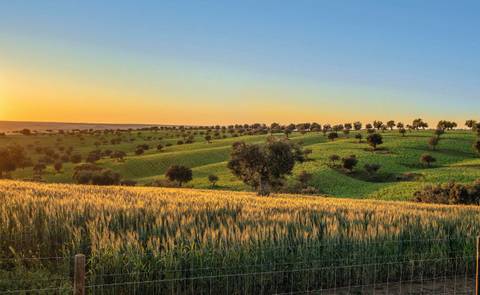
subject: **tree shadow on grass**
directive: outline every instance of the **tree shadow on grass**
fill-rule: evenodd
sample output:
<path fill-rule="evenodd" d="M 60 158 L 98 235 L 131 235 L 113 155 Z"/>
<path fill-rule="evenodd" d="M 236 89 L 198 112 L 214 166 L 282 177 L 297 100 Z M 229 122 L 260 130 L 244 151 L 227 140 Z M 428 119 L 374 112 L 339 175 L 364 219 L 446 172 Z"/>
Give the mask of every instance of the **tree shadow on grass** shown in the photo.
<path fill-rule="evenodd" d="M 441 168 L 445 166 L 437 164 L 432 164 L 429 166 L 424 165 L 426 164 L 418 163 L 398 163 L 404 167 L 411 169 L 419 170 L 422 169 L 430 169 Z"/>
<path fill-rule="evenodd" d="M 430 149 L 426 144 L 424 148 L 418 147 L 402 147 L 405 149 L 418 151 L 425 152 L 429 152 L 446 155 L 450 156 L 454 156 L 458 157 L 467 158 L 475 157 L 476 154 L 474 152 L 462 151 L 463 150 L 449 149 L 443 148 L 440 146 L 438 147 L 434 150 Z"/>
<path fill-rule="evenodd" d="M 344 169 L 339 166 L 334 167 L 330 166 L 331 169 L 336 171 L 348 177 L 358 180 L 366 182 L 377 183 L 385 183 L 394 182 L 398 181 L 396 175 L 392 173 L 384 171 L 369 174 L 364 169 L 358 168 L 350 172 Z"/>
<path fill-rule="evenodd" d="M 394 152 L 385 147 L 378 147 L 375 149 L 374 149 L 371 147 L 367 147 L 363 149 L 364 151 L 373 153 L 378 154 L 395 154 Z"/>

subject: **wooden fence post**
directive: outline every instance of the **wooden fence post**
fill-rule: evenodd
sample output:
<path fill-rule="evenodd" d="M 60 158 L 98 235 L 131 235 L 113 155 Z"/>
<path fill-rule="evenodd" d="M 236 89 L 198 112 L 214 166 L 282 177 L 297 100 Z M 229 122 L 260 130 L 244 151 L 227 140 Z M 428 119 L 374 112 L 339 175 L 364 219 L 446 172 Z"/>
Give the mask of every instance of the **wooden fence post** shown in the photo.
<path fill-rule="evenodd" d="M 77 254 L 76 256 L 75 254 L 74 271 L 74 295 L 85 295 L 85 255 L 81 254 Z"/>
<path fill-rule="evenodd" d="M 476 295 L 480 295 L 480 236 L 477 237 L 476 250 L 476 286 L 475 293 Z"/>

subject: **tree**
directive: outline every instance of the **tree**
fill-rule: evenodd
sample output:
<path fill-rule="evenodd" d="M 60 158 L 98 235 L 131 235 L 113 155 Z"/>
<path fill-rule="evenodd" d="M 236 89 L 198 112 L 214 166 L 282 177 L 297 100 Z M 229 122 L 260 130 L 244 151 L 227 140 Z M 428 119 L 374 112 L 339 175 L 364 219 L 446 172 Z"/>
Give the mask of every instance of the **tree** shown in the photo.
<path fill-rule="evenodd" d="M 289 139 L 289 135 L 293 132 L 292 131 L 291 129 L 287 127 L 287 128 L 284 129 L 284 133 L 287 139 L 288 137 Z"/>
<path fill-rule="evenodd" d="M 451 121 L 443 120 L 442 120 L 437 123 L 437 129 L 440 129 L 444 131 L 447 130 L 452 130 L 452 129 L 457 127 L 457 123 Z"/>
<path fill-rule="evenodd" d="M 420 158 L 420 162 L 426 165 L 428 166 L 426 167 L 430 167 L 432 163 L 436 162 L 436 159 L 432 156 L 429 154 L 423 154 Z"/>
<path fill-rule="evenodd" d="M 231 154 L 231 158 L 227 165 L 234 175 L 240 179 L 246 184 L 251 186 L 256 190 L 259 195 L 269 195 L 272 189 L 280 187 L 283 183 L 285 176 L 291 174 L 296 161 L 300 162 L 304 161 L 303 153 L 299 147 L 286 141 L 270 139 L 265 145 L 248 144 L 241 142 L 237 142 L 233 144 L 233 149 Z"/>
<path fill-rule="evenodd" d="M 271 123 L 270 128 L 270 133 L 272 134 L 280 131 L 280 124 L 279 124 L 275 122 L 273 123 Z"/>
<path fill-rule="evenodd" d="M 3 177 L 3 173 L 9 174 L 14 171 L 19 167 L 26 165 L 27 158 L 25 154 L 25 151 L 23 147 L 19 145 L 12 145 L 4 148 L 0 148 L 0 178 Z"/>
<path fill-rule="evenodd" d="M 358 139 L 358 142 L 361 143 L 362 141 L 362 134 L 361 133 L 357 133 L 355 136 L 356 139 Z"/>
<path fill-rule="evenodd" d="M 413 120 L 412 125 L 413 129 L 418 130 L 419 128 L 426 129 L 424 128 L 428 128 L 429 125 L 420 118 L 416 118 L 418 119 Z"/>
<path fill-rule="evenodd" d="M 367 141 L 369 145 L 373 147 L 374 150 L 376 150 L 377 146 L 383 144 L 383 140 L 382 135 L 381 135 L 377 133 L 372 133 L 374 134 L 371 134 L 367 137 Z"/>
<path fill-rule="evenodd" d="M 404 137 L 406 132 L 406 129 L 402 127 L 402 128 L 399 129 L 399 133 L 403 135 L 401 136 Z"/>
<path fill-rule="evenodd" d="M 337 137 L 338 139 L 338 133 L 336 132 L 330 132 L 328 135 L 328 139 L 332 141 L 334 141 Z"/>
<path fill-rule="evenodd" d="M 324 124 L 323 127 L 322 131 L 324 136 L 326 136 L 327 132 L 331 131 L 332 129 L 331 125 L 329 124 Z"/>
<path fill-rule="evenodd" d="M 396 126 L 399 130 L 400 129 L 404 128 L 404 124 L 402 122 L 398 122 Z"/>
<path fill-rule="evenodd" d="M 32 133 L 30 129 L 25 129 L 27 128 L 20 130 L 19 133 L 23 135 L 28 136 L 32 134 Z"/>
<path fill-rule="evenodd" d="M 370 134 L 375 132 L 375 130 L 373 128 L 372 124 L 368 123 L 367 123 L 365 127 L 366 127 L 367 133 L 368 133 Z"/>
<path fill-rule="evenodd" d="M 376 121 L 376 119 L 373 123 L 373 126 L 378 130 L 379 130 L 384 126 L 382 121 Z"/>
<path fill-rule="evenodd" d="M 140 155 L 144 154 L 145 150 L 143 148 L 139 147 L 137 147 L 137 149 L 135 151 L 135 155 Z"/>
<path fill-rule="evenodd" d="M 304 161 L 310 161 L 311 159 L 309 157 L 312 153 L 313 152 L 312 149 L 304 149 L 303 152 L 304 157 Z"/>
<path fill-rule="evenodd" d="M 63 167 L 63 163 L 59 161 L 54 164 L 54 168 L 57 173 L 60 173 Z"/>
<path fill-rule="evenodd" d="M 445 133 L 444 129 L 438 128 L 437 128 L 434 133 L 436 134 L 434 135 L 438 138 Z"/>
<path fill-rule="evenodd" d="M 113 159 L 115 159 L 120 162 L 124 161 L 124 157 L 126 157 L 126 153 L 123 151 L 116 151 L 112 153 L 110 157 Z"/>
<path fill-rule="evenodd" d="M 313 122 L 310 127 L 310 129 L 311 131 L 320 132 L 322 128 L 320 124 L 315 122 Z"/>
<path fill-rule="evenodd" d="M 89 152 L 88 156 L 87 154 L 86 162 L 90 163 L 94 163 L 99 160 L 101 159 L 102 155 L 101 156 L 101 151 L 97 150 L 95 150 L 90 152 Z"/>
<path fill-rule="evenodd" d="M 387 125 L 388 128 L 390 128 L 390 130 L 394 130 L 393 129 L 396 125 L 394 120 L 389 120 L 391 121 L 388 121 L 386 125 Z"/>
<path fill-rule="evenodd" d="M 356 156 L 353 155 L 345 158 L 342 158 L 342 167 L 347 170 L 351 173 L 356 165 L 357 165 L 358 161 L 356 157 Z"/>
<path fill-rule="evenodd" d="M 474 120 L 468 120 L 465 122 L 465 126 L 467 126 L 469 128 L 473 129 L 473 128 L 476 123 L 476 121 Z"/>
<path fill-rule="evenodd" d="M 353 123 L 354 128 L 357 132 L 358 131 L 362 129 L 362 123 L 358 121 L 357 121 Z"/>
<path fill-rule="evenodd" d="M 178 165 L 171 165 L 167 170 L 165 174 L 165 175 L 169 180 L 173 182 L 177 182 L 181 188 L 182 184 L 188 182 L 192 180 L 192 170 L 189 168 L 184 166 Z"/>
<path fill-rule="evenodd" d="M 208 176 L 208 180 L 211 184 L 212 187 L 215 187 L 217 182 L 218 182 L 219 178 L 217 175 L 212 174 Z"/>
<path fill-rule="evenodd" d="M 211 143 L 212 137 L 210 134 L 208 134 L 205 136 L 205 141 L 206 139 L 207 143 Z"/>
<path fill-rule="evenodd" d="M 477 132 L 477 136 L 479 136 L 480 138 L 480 121 L 479 123 L 475 123 L 473 126 L 472 130 L 476 132 Z"/>
<path fill-rule="evenodd" d="M 429 139 L 428 143 L 432 150 L 435 150 L 437 145 L 438 145 L 439 141 L 439 137 L 435 136 L 434 136 Z"/>
<path fill-rule="evenodd" d="M 479 154 L 480 154 L 480 139 L 476 141 L 473 146 L 474 150 Z"/>

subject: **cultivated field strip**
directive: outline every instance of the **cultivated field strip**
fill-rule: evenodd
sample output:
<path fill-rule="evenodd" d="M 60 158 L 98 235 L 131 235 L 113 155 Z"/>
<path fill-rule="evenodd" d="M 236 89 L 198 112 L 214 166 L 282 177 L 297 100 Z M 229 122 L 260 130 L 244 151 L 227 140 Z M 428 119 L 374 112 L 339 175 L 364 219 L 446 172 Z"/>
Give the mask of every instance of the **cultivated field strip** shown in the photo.
<path fill-rule="evenodd" d="M 332 275 L 341 277 L 333 287 L 340 287 L 340 282 L 351 279 L 360 284 L 389 280 L 393 282 L 405 276 L 427 278 L 437 276 L 465 276 L 471 273 L 470 263 L 475 249 L 474 237 L 480 232 L 480 208 L 472 206 L 447 206 L 412 203 L 282 195 L 265 198 L 242 192 L 163 188 L 131 188 L 29 183 L 13 181 L 0 181 L 0 255 L 3 281 L 12 284 L 9 278 L 23 279 L 21 287 L 25 289 L 42 277 L 64 278 L 60 287 L 70 282 L 72 257 L 78 253 L 86 254 L 88 261 L 88 275 L 92 285 L 103 285 L 117 282 L 170 280 L 168 285 L 154 286 L 174 290 L 182 290 L 205 284 L 195 277 L 216 277 L 214 285 L 221 287 L 230 282 L 229 275 L 245 278 L 240 287 L 254 290 L 271 279 L 271 288 L 280 288 L 279 292 L 292 285 L 284 280 L 295 279 L 295 290 L 302 290 L 304 286 L 327 288 Z M 37 257 L 60 257 L 64 263 L 53 263 Z M 181 286 L 172 284 L 172 280 L 182 282 Z M 372 270 L 368 265 L 379 266 Z"/>

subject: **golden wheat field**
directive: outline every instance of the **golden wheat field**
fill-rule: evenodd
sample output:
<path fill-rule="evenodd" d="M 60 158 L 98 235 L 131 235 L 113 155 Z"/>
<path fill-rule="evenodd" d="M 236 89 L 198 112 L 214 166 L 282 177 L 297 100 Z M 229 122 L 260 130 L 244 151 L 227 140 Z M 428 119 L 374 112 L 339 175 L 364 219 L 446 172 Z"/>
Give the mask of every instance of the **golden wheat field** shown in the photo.
<path fill-rule="evenodd" d="M 472 206 L 450 206 L 397 202 L 283 195 L 260 197 L 244 192 L 216 191 L 186 189 L 102 187 L 54 184 L 43 184 L 13 181 L 0 181 L 0 258 L 14 263 L 2 264 L 2 277 L 23 275 L 31 277 L 36 264 L 31 262 L 26 266 L 20 258 L 41 257 L 63 257 L 67 260 L 77 253 L 87 254 L 91 282 L 110 282 L 106 274 L 124 274 L 130 279 L 141 280 L 162 272 L 161 278 L 166 278 L 256 270 L 260 271 L 284 269 L 289 265 L 300 263 L 329 266 L 356 261 L 365 262 L 375 256 L 384 261 L 391 261 L 403 257 L 450 257 L 459 253 L 472 253 L 474 245 L 472 239 L 480 230 L 480 208 Z M 39 260 L 43 276 L 60 274 Z M 402 270 L 390 267 L 389 276 L 401 275 Z M 385 270 L 378 269 L 372 278 L 378 280 Z M 427 273 L 431 270 L 424 264 L 421 270 Z M 330 283 L 333 279 L 326 275 L 323 280 Z M 250 282 L 248 288 L 254 288 L 258 282 Z M 269 285 L 262 281 L 262 289 Z M 446 239 L 448 243 L 437 243 Z M 279 278 L 275 277 L 277 288 Z"/>

